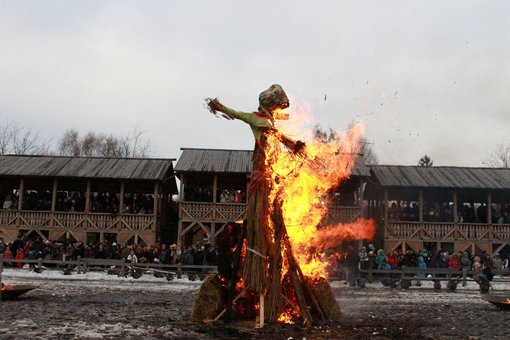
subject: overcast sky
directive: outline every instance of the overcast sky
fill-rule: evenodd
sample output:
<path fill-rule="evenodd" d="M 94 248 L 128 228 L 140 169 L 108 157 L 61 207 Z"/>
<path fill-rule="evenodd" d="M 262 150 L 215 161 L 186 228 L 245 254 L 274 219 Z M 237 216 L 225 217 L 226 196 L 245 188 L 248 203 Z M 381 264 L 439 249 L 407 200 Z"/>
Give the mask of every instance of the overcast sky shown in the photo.
<path fill-rule="evenodd" d="M 343 130 L 353 121 L 362 120 L 381 164 L 415 165 L 421 156 L 428 154 L 437 165 L 480 166 L 497 143 L 510 142 L 510 1 L 503 1 L 232 1 L 44 1 L 0 0 L 0 124 L 8 120 L 36 131 L 46 139 L 57 140 L 67 128 L 76 128 L 82 133 L 93 131 L 123 135 L 137 126 L 146 130 L 158 157 L 179 158 L 181 147 L 253 149 L 253 138 L 248 126 L 241 122 L 214 118 L 204 107 L 204 97 L 216 96 L 229 106 L 246 111 L 257 110 L 259 93 L 273 83 L 280 83 L 295 102 L 304 101 L 310 104 L 314 122 L 327 129 Z"/>

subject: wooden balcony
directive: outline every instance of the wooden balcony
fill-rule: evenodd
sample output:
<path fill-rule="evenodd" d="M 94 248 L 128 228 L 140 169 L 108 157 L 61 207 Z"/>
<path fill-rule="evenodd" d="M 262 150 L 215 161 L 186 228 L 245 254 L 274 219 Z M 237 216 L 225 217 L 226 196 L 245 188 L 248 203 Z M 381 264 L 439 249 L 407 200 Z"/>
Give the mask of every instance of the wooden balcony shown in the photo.
<path fill-rule="evenodd" d="M 62 212 L 38 211 L 0 210 L 0 228 L 11 229 L 22 229 L 35 230 L 40 229 L 56 231 L 75 231 L 98 232 L 154 232 L 156 224 L 156 216 L 153 214 L 139 215 L 123 214 L 114 215 L 107 213 Z"/>
<path fill-rule="evenodd" d="M 209 223 L 208 222 L 222 223 L 233 222 L 245 218 L 246 214 L 246 204 L 222 203 L 185 202 L 180 202 L 180 219 L 184 222 L 193 222 L 197 221 Z M 362 216 L 362 208 L 354 206 L 338 206 L 330 208 L 324 220 L 326 225 L 351 222 Z"/>
<path fill-rule="evenodd" d="M 499 242 L 497 241 L 506 242 L 510 241 L 510 224 L 499 224 L 459 223 L 409 222 L 399 221 L 388 221 L 385 230 L 385 238 L 391 240 L 403 240 L 408 241 L 417 240 L 434 242 L 445 241 L 464 241 L 473 242 L 478 241 Z"/>
<path fill-rule="evenodd" d="M 246 214 L 246 204 L 226 203 L 215 203 L 193 202 L 180 202 L 179 207 L 179 217 L 182 222 L 195 222 L 199 221 L 205 223 L 223 223 L 234 222 L 245 218 Z"/>
<path fill-rule="evenodd" d="M 328 225 L 332 225 L 340 223 L 350 223 L 363 216 L 363 208 L 359 206 L 334 206 L 329 208 L 327 215 L 325 216 L 323 224 Z"/>

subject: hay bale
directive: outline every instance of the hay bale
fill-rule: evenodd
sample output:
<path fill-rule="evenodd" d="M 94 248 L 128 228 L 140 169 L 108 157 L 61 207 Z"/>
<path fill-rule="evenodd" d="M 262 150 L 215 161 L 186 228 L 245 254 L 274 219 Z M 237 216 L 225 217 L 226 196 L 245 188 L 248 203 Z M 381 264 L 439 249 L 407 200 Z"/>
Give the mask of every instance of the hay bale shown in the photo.
<path fill-rule="evenodd" d="M 192 320 L 201 322 L 205 320 L 214 319 L 221 311 L 225 305 L 226 290 L 218 283 L 215 276 L 208 276 L 203 282 L 193 304 L 191 316 Z"/>
<path fill-rule="evenodd" d="M 326 319 L 329 321 L 339 322 L 342 318 L 340 307 L 337 302 L 333 292 L 328 282 L 323 278 L 322 278 L 317 281 L 311 281 L 312 292 L 318 303 Z"/>

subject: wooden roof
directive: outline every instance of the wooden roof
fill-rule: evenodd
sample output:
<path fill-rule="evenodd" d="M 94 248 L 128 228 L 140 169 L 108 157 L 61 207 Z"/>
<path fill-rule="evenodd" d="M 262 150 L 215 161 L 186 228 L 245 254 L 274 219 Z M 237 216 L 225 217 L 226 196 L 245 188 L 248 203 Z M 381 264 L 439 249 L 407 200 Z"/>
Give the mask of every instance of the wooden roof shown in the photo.
<path fill-rule="evenodd" d="M 0 155 L 0 176 L 35 177 L 56 177 L 102 179 L 117 179 L 151 181 L 166 181 L 169 174 L 173 176 L 173 163 L 174 159 L 153 159 L 119 158 L 79 157 L 53 156 L 33 156 L 11 155 Z"/>
<path fill-rule="evenodd" d="M 253 151 L 249 150 L 231 150 L 209 149 L 187 148 L 181 148 L 182 154 L 175 167 L 176 173 L 193 172 L 218 173 L 242 173 L 247 174 L 251 173 L 252 167 L 252 157 Z M 370 174 L 369 168 L 364 164 L 360 157 L 357 157 L 355 166 L 351 175 L 368 177 Z"/>
<path fill-rule="evenodd" d="M 478 168 L 462 167 L 440 166 L 427 167 L 411 166 L 374 165 L 370 167 L 374 176 L 382 187 L 408 187 L 431 188 L 483 189 L 506 190 L 510 189 L 510 168 Z"/>
<path fill-rule="evenodd" d="M 181 148 L 182 153 L 176 164 L 175 169 L 176 173 L 189 172 L 222 173 L 251 173 L 252 165 L 252 156 L 253 152 L 249 150 L 231 150 L 209 149 L 185 148 Z"/>

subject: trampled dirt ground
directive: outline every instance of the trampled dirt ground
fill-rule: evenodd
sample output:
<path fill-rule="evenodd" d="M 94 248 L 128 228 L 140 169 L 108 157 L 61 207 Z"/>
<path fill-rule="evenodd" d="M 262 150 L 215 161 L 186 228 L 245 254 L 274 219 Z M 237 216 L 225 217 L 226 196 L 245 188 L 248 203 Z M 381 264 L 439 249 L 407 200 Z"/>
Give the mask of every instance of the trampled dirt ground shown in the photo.
<path fill-rule="evenodd" d="M 182 280 L 177 282 L 132 280 L 113 281 L 90 279 L 71 281 L 54 277 L 28 277 L 10 276 L 8 270 L 4 275 L 4 282 L 22 284 L 35 283 L 41 287 L 28 293 L 18 300 L 1 302 L 0 325 L 0 339 L 19 338 L 153 338 L 210 339 L 250 338 L 259 339 L 395 339 L 399 338 L 412 339 L 510 339 L 510 312 L 500 310 L 483 300 L 476 289 L 458 289 L 455 293 L 444 289 L 439 292 L 429 288 L 392 289 L 374 283 L 364 289 L 348 287 L 341 282 L 331 284 L 344 314 L 344 321 L 335 325 L 319 325 L 309 328 L 303 328 L 297 325 L 270 325 L 262 329 L 254 329 L 253 323 L 241 322 L 229 325 L 221 323 L 213 325 L 196 324 L 189 321 L 193 298 L 199 287 L 199 283 Z"/>

